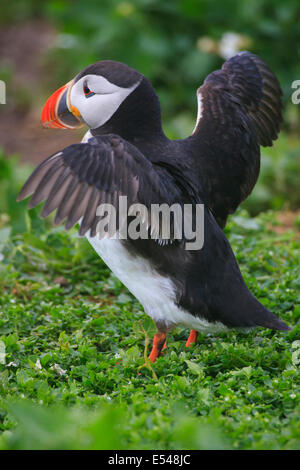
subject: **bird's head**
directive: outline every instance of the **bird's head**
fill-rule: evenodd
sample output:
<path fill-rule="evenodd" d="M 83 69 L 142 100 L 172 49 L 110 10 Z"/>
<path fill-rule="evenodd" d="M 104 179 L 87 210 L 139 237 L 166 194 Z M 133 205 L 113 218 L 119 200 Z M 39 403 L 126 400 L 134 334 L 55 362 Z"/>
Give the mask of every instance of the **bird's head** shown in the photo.
<path fill-rule="evenodd" d="M 92 131 L 94 135 L 110 132 L 117 133 L 125 138 L 142 133 L 153 131 L 161 129 L 160 108 L 158 99 L 150 83 L 142 74 L 122 63 L 108 60 L 98 62 L 89 66 L 81 72 L 72 80 L 52 94 L 44 106 L 41 117 L 42 125 L 48 128 L 61 128 L 74 129 L 86 124 Z"/>

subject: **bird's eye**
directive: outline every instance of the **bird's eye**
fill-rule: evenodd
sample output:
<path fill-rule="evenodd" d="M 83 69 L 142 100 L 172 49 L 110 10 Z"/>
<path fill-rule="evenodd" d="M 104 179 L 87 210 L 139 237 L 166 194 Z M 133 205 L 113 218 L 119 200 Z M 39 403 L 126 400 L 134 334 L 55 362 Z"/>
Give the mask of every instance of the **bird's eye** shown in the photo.
<path fill-rule="evenodd" d="M 86 82 L 83 86 L 83 90 L 86 97 L 89 97 L 94 95 L 95 93 L 90 90 Z"/>

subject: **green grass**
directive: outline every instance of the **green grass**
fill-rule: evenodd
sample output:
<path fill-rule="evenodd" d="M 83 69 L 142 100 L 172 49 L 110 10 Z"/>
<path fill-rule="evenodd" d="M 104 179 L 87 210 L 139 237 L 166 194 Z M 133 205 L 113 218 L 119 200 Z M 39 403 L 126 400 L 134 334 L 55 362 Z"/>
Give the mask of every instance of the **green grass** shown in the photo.
<path fill-rule="evenodd" d="M 216 336 L 199 335 L 198 344 L 189 350 L 184 347 L 189 331 L 178 328 L 169 335 L 167 352 L 151 367 L 143 367 L 146 348 L 155 332 L 154 324 L 144 313 L 142 307 L 111 273 L 85 240 L 78 238 L 76 230 L 66 233 L 62 227 L 52 228 L 49 221 L 43 222 L 39 216 L 40 209 L 27 211 L 27 202 L 15 204 L 17 192 L 30 170 L 2 157 L 0 161 L 1 198 L 0 205 L 0 365 L 0 449 L 148 449 L 300 449 L 299 406 L 299 378 L 300 348 L 298 320 L 300 316 L 299 231 L 299 215 L 291 229 L 276 234 L 276 212 L 267 212 L 254 219 L 241 210 L 229 222 L 226 230 L 249 288 L 265 305 L 294 328 L 289 334 L 258 329 L 248 334 L 233 332 Z"/>
<path fill-rule="evenodd" d="M 199 335 L 198 344 L 188 351 L 184 345 L 189 331 L 178 329 L 169 335 L 167 353 L 150 368 L 143 368 L 145 349 L 155 331 L 139 304 L 109 271 L 84 240 L 41 222 L 34 210 L 26 217 L 26 203 L 15 203 L 17 191 L 30 170 L 4 158 L 0 151 L 0 345 L 0 449 L 119 449 L 123 448 L 204 449 L 300 449 L 299 402 L 300 327 L 296 326 L 300 316 L 299 219 L 293 230 L 278 234 L 269 228 L 275 223 L 275 213 L 269 212 L 251 220 L 244 211 L 231 218 L 226 232 L 231 242 L 249 288 L 268 307 L 295 329 L 287 334 L 258 329 L 247 335 L 234 332 L 217 336 Z M 64 83 L 90 63 L 100 59 L 121 60 L 145 73 L 158 91 L 162 105 L 165 128 L 171 138 L 185 137 L 193 129 L 196 112 L 195 91 L 207 74 L 222 65 L 219 55 L 205 52 L 199 45 L 199 38 L 208 37 L 218 44 L 224 32 L 237 31 L 250 39 L 249 48 L 265 59 L 279 77 L 285 93 L 285 126 L 297 132 L 299 107 L 290 104 L 291 82 L 299 76 L 300 65 L 294 50 L 298 31 L 299 1 L 290 0 L 283 8 L 279 1 L 265 0 L 249 11 L 248 1 L 224 3 L 211 7 L 210 2 L 176 2 L 175 7 L 155 0 L 144 2 L 102 2 L 100 15 L 98 2 L 92 0 L 75 4 L 70 15 L 69 1 L 51 1 L 23 0 L 2 5 L 2 23 L 49 17 L 59 33 L 55 47 L 41 60 L 50 73 L 42 81 L 42 91 L 47 95 L 59 83 Z M 253 215 L 266 209 L 299 208 L 299 140 L 282 134 L 274 148 L 262 151 L 262 172 L 255 190 L 243 206 Z M 1 66 L 1 78 L 10 84 L 13 70 L 10 63 Z M 18 110 L 23 112 L 28 104 L 27 88 L 17 99 Z"/>
<path fill-rule="evenodd" d="M 116 449 L 126 448 L 197 449 L 294 449 L 300 447 L 299 410 L 299 374 L 297 368 L 300 361 L 299 325 L 287 334 L 260 329 L 247 334 L 233 332 L 216 336 L 199 335 L 198 344 L 188 351 L 184 346 L 189 331 L 178 328 L 168 336 L 167 353 L 150 368 L 143 367 L 145 346 L 155 331 L 152 322 L 144 313 L 141 306 L 111 273 L 92 250 L 85 239 L 79 239 L 75 231 L 68 234 L 62 228 L 46 229 L 33 209 L 27 219 L 27 230 L 9 237 L 9 229 L 5 225 L 0 231 L 0 251 L 3 257 L 0 267 L 0 339 L 5 345 L 5 364 L 0 365 L 0 449 L 42 448 L 55 449 L 101 448 Z M 267 213 L 255 219 L 249 219 L 244 211 L 231 218 L 227 232 L 248 285 L 252 291 L 263 303 L 291 326 L 295 326 L 300 315 L 299 300 L 299 245 L 294 230 L 278 235 L 270 228 L 274 221 L 274 213 Z"/>

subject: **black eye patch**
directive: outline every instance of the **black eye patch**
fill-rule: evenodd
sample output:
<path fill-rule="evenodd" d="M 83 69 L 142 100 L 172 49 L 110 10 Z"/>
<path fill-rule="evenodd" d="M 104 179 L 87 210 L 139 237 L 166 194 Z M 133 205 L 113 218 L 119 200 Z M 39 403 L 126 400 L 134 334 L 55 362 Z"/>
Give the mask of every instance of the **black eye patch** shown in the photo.
<path fill-rule="evenodd" d="M 95 93 L 90 90 L 87 84 L 88 83 L 84 83 L 83 88 L 84 93 L 86 98 L 93 96 Z"/>

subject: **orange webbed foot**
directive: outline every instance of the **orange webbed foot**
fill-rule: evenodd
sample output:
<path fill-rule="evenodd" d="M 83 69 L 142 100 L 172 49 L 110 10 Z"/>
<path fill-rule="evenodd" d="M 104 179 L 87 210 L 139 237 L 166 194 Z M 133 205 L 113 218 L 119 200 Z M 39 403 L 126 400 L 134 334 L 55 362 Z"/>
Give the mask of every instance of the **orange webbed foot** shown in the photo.
<path fill-rule="evenodd" d="M 191 330 L 190 333 L 189 337 L 186 343 L 186 347 L 191 347 L 191 345 L 196 343 L 197 342 L 198 332 L 195 330 Z"/>
<path fill-rule="evenodd" d="M 157 358 L 161 355 L 162 351 L 162 350 L 166 348 L 166 333 L 159 332 L 154 336 L 153 343 L 153 347 L 149 357 L 149 359 L 152 363 L 156 361 Z"/>

